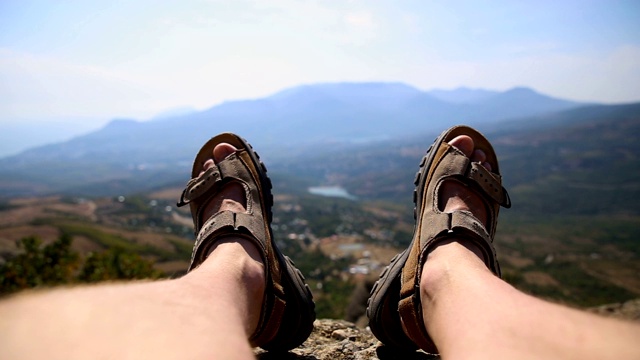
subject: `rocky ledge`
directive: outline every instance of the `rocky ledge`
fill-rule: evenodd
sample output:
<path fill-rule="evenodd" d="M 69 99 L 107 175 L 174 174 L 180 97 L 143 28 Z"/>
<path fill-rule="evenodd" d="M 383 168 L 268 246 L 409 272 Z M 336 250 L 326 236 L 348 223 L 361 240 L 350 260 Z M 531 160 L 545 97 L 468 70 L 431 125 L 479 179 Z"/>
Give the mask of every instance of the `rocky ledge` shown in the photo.
<path fill-rule="evenodd" d="M 261 360 L 289 359 L 306 360 L 360 360 L 379 359 L 383 360 L 404 359 L 438 359 L 438 357 L 422 352 L 401 353 L 386 347 L 379 342 L 368 329 L 359 328 L 353 323 L 341 320 L 322 319 L 315 321 L 313 331 L 308 340 L 299 347 L 287 353 L 280 353 L 266 352 L 261 349 L 256 349 L 257 358 Z"/>

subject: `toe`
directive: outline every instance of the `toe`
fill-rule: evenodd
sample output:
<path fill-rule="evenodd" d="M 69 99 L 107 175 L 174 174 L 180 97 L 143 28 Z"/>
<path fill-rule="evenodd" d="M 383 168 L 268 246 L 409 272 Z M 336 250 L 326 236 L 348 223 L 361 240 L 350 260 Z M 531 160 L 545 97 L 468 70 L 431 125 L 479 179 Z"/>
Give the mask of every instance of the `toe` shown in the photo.
<path fill-rule="evenodd" d="M 214 164 L 222 161 L 228 156 L 234 153 L 237 149 L 233 146 L 227 143 L 221 143 L 216 145 L 213 151 L 213 158 L 206 160 L 203 164 L 202 169 L 198 175 L 202 175 L 205 171 L 214 166 Z"/>
<path fill-rule="evenodd" d="M 486 155 L 483 150 L 476 149 L 473 153 L 471 157 L 470 156 L 471 161 L 475 162 L 479 162 L 482 163 L 486 162 Z"/>
<path fill-rule="evenodd" d="M 487 170 L 491 171 L 492 167 L 488 161 L 487 163 L 487 157 L 484 151 L 477 149 L 476 149 L 471 157 L 471 161 L 476 162 L 482 164 Z"/>
<path fill-rule="evenodd" d="M 199 176 L 201 176 L 205 171 L 214 166 L 214 162 L 213 159 L 209 159 L 205 161 L 202 167 L 202 170 L 200 171 Z"/>
<path fill-rule="evenodd" d="M 233 146 L 227 143 L 221 143 L 217 145 L 216 145 L 213 151 L 214 160 L 218 163 L 222 161 L 228 156 L 234 153 L 237 149 Z"/>
<path fill-rule="evenodd" d="M 455 147 L 466 155 L 466 156 L 471 157 L 474 149 L 474 142 L 472 138 L 466 135 L 460 135 L 448 142 L 450 145 Z"/>
<path fill-rule="evenodd" d="M 209 159 L 205 161 L 203 165 L 203 171 L 205 171 L 212 167 L 214 164 L 214 163 L 213 159 Z"/>

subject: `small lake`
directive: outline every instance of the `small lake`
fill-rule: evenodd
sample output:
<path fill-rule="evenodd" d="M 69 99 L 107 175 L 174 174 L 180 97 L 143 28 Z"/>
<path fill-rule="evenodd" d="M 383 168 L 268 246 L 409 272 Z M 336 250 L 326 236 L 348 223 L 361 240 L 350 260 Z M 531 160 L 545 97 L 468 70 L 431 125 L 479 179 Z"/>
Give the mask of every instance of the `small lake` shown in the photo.
<path fill-rule="evenodd" d="M 346 189 L 338 186 L 320 186 L 316 187 L 309 187 L 308 192 L 312 194 L 317 195 L 329 197 L 336 197 L 343 198 L 351 200 L 356 200 L 356 197 L 348 193 Z"/>
<path fill-rule="evenodd" d="M 341 250 L 347 252 L 351 252 L 358 251 L 364 249 L 364 244 L 360 243 L 351 243 L 347 244 L 341 244 L 337 247 Z"/>

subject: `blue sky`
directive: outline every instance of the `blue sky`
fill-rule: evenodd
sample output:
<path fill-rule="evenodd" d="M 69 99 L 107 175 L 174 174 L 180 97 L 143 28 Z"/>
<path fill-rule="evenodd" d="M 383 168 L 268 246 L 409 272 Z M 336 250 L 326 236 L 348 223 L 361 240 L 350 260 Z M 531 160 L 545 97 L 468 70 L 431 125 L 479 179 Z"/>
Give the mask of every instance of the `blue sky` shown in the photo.
<path fill-rule="evenodd" d="M 18 124 L 58 124 L 84 130 L 99 126 L 115 117 L 146 119 L 168 109 L 186 106 L 203 109 L 229 99 L 261 97 L 298 84 L 340 81 L 402 81 L 422 89 L 468 87 L 504 90 L 516 86 L 528 86 L 550 95 L 568 99 L 612 103 L 640 101 L 640 1 L 595 0 L 540 1 L 354 1 L 240 0 L 124 1 L 59 1 L 1 0 L 0 5 L 0 130 Z"/>

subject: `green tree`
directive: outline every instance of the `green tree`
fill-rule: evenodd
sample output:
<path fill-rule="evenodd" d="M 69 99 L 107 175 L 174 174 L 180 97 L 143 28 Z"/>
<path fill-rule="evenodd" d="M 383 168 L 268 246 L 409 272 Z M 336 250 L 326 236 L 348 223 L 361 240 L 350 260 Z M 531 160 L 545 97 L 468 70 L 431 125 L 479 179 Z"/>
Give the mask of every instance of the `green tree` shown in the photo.
<path fill-rule="evenodd" d="M 151 262 L 145 260 L 138 254 L 126 251 L 120 247 L 116 247 L 100 253 L 93 253 L 88 256 L 80 273 L 78 279 L 83 282 L 95 282 L 108 280 L 125 279 L 135 279 L 152 278 L 156 279 L 162 277 L 162 273 L 154 268 Z"/>
<path fill-rule="evenodd" d="M 18 248 L 23 250 L 23 252 L 11 258 L 7 262 L 0 266 L 0 293 L 7 293 L 39 286 L 51 286 L 74 282 L 76 272 L 80 265 L 80 258 L 77 252 L 71 249 L 72 238 L 64 233 L 54 242 L 43 247 L 40 239 L 35 236 L 26 237 L 16 242 Z"/>
<path fill-rule="evenodd" d="M 163 273 L 153 268 L 152 262 L 144 259 L 139 255 L 119 247 L 96 253 L 92 253 L 83 261 L 79 254 L 71 248 L 72 237 L 63 233 L 56 241 L 44 246 L 39 238 L 35 236 L 26 237 L 16 242 L 18 248 L 23 251 L 8 259 L 5 263 L 0 265 L 0 295 L 10 293 L 29 288 L 84 282 L 95 282 L 109 280 L 120 280 L 150 278 L 156 279 L 162 277 Z"/>

